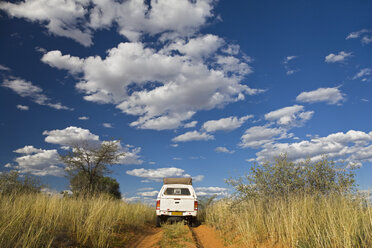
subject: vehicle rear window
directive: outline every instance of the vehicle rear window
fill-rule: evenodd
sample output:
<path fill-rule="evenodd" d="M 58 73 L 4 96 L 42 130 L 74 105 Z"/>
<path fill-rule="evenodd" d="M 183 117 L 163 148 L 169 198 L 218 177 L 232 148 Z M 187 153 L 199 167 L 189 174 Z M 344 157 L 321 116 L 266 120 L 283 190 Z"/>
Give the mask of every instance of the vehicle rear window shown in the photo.
<path fill-rule="evenodd" d="M 166 195 L 191 195 L 189 189 L 187 188 L 167 188 L 164 193 Z"/>

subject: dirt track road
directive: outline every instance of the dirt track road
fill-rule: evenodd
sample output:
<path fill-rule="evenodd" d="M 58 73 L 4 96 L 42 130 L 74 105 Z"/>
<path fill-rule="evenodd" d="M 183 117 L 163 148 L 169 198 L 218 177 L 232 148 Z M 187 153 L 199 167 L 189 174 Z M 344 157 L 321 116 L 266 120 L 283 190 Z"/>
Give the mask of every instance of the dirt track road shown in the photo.
<path fill-rule="evenodd" d="M 187 247 L 206 248 L 224 248 L 223 242 L 216 232 L 211 228 L 205 225 L 201 225 L 190 229 L 193 237 L 193 244 L 191 244 Z M 163 232 L 161 228 L 151 227 L 140 232 L 136 234 L 136 238 L 129 244 L 125 247 L 136 248 L 159 248 L 159 243 L 162 238 Z"/>
<path fill-rule="evenodd" d="M 137 233 L 135 240 L 126 246 L 126 247 L 131 248 L 151 248 L 158 247 L 157 245 L 161 239 L 162 237 L 163 232 L 162 232 L 161 228 L 157 228 L 153 227 L 151 228 L 145 229 Z"/>
<path fill-rule="evenodd" d="M 223 242 L 219 236 L 213 229 L 209 227 L 204 225 L 201 225 L 190 230 L 193 232 L 193 236 L 196 238 L 195 242 L 198 248 L 221 248 L 225 247 L 223 244 Z"/>

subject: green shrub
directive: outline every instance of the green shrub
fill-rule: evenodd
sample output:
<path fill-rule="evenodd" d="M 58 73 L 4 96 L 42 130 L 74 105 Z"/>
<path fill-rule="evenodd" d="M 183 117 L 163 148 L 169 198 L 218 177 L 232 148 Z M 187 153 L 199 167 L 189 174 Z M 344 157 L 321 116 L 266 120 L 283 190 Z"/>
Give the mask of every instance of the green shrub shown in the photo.
<path fill-rule="evenodd" d="M 336 163 L 325 158 L 317 162 L 311 162 L 309 158 L 305 162 L 295 163 L 288 160 L 285 154 L 275 158 L 275 163 L 266 162 L 261 164 L 256 164 L 251 167 L 250 174 L 244 176 L 236 179 L 229 179 L 225 182 L 234 187 L 238 194 L 238 198 L 245 199 L 255 197 L 282 197 L 297 194 L 319 194 L 344 193 L 351 192 L 354 188 L 355 184 L 354 173 L 353 169 Z"/>

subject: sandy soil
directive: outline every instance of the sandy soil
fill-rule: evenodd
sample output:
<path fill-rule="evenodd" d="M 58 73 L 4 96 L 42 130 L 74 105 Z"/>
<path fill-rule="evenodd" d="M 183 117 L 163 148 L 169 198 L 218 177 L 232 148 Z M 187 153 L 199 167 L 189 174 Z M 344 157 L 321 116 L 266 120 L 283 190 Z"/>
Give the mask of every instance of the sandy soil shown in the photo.
<path fill-rule="evenodd" d="M 200 225 L 200 226 L 193 228 L 193 230 L 197 237 L 198 243 L 200 243 L 201 247 L 206 248 L 224 248 L 223 241 L 215 231 L 213 228 L 204 225 Z"/>
<path fill-rule="evenodd" d="M 140 231 L 135 235 L 135 239 L 131 242 L 124 247 L 137 248 L 153 248 L 158 247 L 157 243 L 161 240 L 163 232 L 160 228 L 150 227 L 152 228 L 145 229 Z"/>

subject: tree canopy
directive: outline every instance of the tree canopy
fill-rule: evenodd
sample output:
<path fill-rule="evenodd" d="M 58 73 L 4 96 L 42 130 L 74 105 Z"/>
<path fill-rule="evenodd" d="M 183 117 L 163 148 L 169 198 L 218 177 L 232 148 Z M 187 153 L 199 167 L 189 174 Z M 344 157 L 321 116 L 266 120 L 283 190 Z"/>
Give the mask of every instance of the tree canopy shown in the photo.
<path fill-rule="evenodd" d="M 90 145 L 86 142 L 74 145 L 72 150 L 65 155 L 60 155 L 61 159 L 66 166 L 66 170 L 70 178 L 71 190 L 76 193 L 78 192 L 86 194 L 103 193 L 109 193 L 116 197 L 120 196 L 119 185 L 116 180 L 105 176 L 111 172 L 109 167 L 118 163 L 119 159 L 125 155 L 124 153 L 120 152 L 120 145 L 119 141 L 105 141 L 98 145 Z"/>
<path fill-rule="evenodd" d="M 121 199 L 121 195 L 119 187 L 119 183 L 113 178 L 105 176 L 97 176 L 93 186 L 93 189 L 91 193 L 103 193 L 111 196 L 117 199 Z M 83 194 L 89 193 L 88 188 L 89 190 L 89 178 L 88 174 L 82 171 L 81 171 L 70 178 L 70 186 L 72 191 L 77 194 Z"/>
<path fill-rule="evenodd" d="M 233 186 L 241 198 L 258 197 L 281 197 L 293 194 L 319 194 L 342 193 L 349 192 L 355 185 L 354 172 L 352 169 L 329 160 L 325 157 L 319 161 L 313 162 L 309 159 L 303 162 L 297 163 L 288 160 L 285 154 L 275 158 L 274 163 L 267 162 L 260 164 L 256 164 L 250 168 L 250 174 L 235 179 L 231 178 L 225 181 L 230 185 Z"/>

